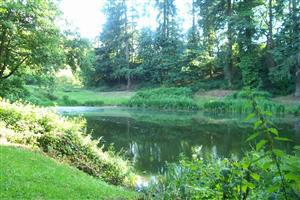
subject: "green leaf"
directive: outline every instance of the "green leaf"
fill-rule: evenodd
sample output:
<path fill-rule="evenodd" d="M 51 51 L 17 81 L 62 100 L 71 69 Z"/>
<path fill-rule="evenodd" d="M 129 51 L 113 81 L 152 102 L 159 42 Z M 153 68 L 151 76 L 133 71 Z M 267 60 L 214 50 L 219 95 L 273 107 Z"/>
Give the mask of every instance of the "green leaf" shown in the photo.
<path fill-rule="evenodd" d="M 293 141 L 289 139 L 284 137 L 274 137 L 275 140 L 284 141 Z"/>
<path fill-rule="evenodd" d="M 251 173 L 250 175 L 254 180 L 259 181 L 260 180 L 260 176 L 259 175 L 255 173 Z"/>
<path fill-rule="evenodd" d="M 271 117 L 272 115 L 273 114 L 269 111 L 266 111 L 265 114 L 266 116 Z"/>
<path fill-rule="evenodd" d="M 245 192 L 246 192 L 247 188 L 247 186 L 245 185 L 242 186 L 242 191 Z"/>
<path fill-rule="evenodd" d="M 261 126 L 262 122 L 263 121 L 259 120 L 255 122 L 254 125 L 254 129 L 256 129 Z"/>
<path fill-rule="evenodd" d="M 275 191 L 279 190 L 280 186 L 281 185 L 275 184 L 274 184 L 266 190 L 270 193 L 276 192 Z"/>
<path fill-rule="evenodd" d="M 244 169 L 248 169 L 249 165 L 250 167 L 250 162 L 245 161 L 245 162 L 242 163 L 242 168 Z"/>
<path fill-rule="evenodd" d="M 287 180 L 291 180 L 298 181 L 300 180 L 300 176 L 292 173 L 289 173 L 285 175 L 285 177 Z"/>
<path fill-rule="evenodd" d="M 265 170 L 269 169 L 272 164 L 272 161 L 268 162 L 267 162 L 262 165 L 262 168 Z"/>
<path fill-rule="evenodd" d="M 268 142 L 265 140 L 260 140 L 256 145 L 256 150 L 258 151 Z"/>
<path fill-rule="evenodd" d="M 284 156 L 285 153 L 281 150 L 278 149 L 274 149 L 274 152 L 276 156 L 280 157 Z"/>
<path fill-rule="evenodd" d="M 245 184 L 251 189 L 255 188 L 255 185 L 254 184 L 250 182 L 246 182 Z"/>
<path fill-rule="evenodd" d="M 274 128 L 268 128 L 268 131 L 277 136 L 278 136 L 278 130 Z"/>
<path fill-rule="evenodd" d="M 251 135 L 247 138 L 246 142 L 248 142 L 256 138 L 256 137 L 261 133 L 257 132 Z"/>
<path fill-rule="evenodd" d="M 250 113 L 244 120 L 244 122 L 246 122 L 253 118 L 255 115 L 254 113 Z"/>

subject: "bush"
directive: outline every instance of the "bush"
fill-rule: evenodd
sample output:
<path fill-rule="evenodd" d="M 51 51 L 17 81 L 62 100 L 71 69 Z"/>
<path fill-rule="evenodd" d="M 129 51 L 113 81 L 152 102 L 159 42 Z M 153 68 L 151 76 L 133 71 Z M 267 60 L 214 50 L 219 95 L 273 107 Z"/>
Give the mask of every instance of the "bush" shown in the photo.
<path fill-rule="evenodd" d="M 199 81 L 189 86 L 193 92 L 203 91 L 216 89 L 226 89 L 226 86 L 225 88 L 223 87 L 227 85 L 226 84 L 224 80 L 212 80 L 208 81 L 205 81 L 207 82 L 201 81 L 203 82 Z"/>
<path fill-rule="evenodd" d="M 293 113 L 295 114 L 293 115 L 300 115 L 300 103 L 296 108 Z"/>
<path fill-rule="evenodd" d="M 93 101 L 86 101 L 84 102 L 84 106 L 103 106 L 104 104 L 104 102 L 100 100 L 97 100 Z"/>
<path fill-rule="evenodd" d="M 255 91 L 251 91 L 251 95 L 252 93 L 253 97 L 258 98 L 265 99 L 269 99 L 273 97 L 271 93 L 265 91 L 261 91 L 253 90 Z M 249 95 L 249 92 L 244 90 L 242 90 L 240 91 L 235 93 L 230 96 L 226 97 L 229 99 L 248 99 Z"/>
<path fill-rule="evenodd" d="M 76 106 L 81 104 L 77 101 L 69 98 L 69 96 L 65 95 L 64 95 L 62 99 L 64 105 L 69 106 Z"/>
<path fill-rule="evenodd" d="M 226 99 L 228 100 L 219 100 L 211 101 L 204 103 L 203 108 L 206 112 L 207 111 L 215 113 L 241 113 L 239 114 L 245 113 L 249 113 L 253 111 L 253 109 L 251 103 L 246 99 L 234 99 L 230 100 Z M 257 101 L 259 102 L 258 103 L 260 107 L 261 107 L 263 111 L 268 111 L 277 114 L 284 114 L 286 111 L 285 106 L 281 104 L 266 100 L 262 99 Z"/>
<path fill-rule="evenodd" d="M 198 107 L 192 98 L 193 94 L 191 90 L 187 88 L 158 88 L 156 89 L 152 89 L 140 91 L 138 92 L 129 100 L 128 104 L 129 106 L 153 108 L 163 109 L 170 110 L 196 110 L 199 108 Z"/>
<path fill-rule="evenodd" d="M 28 91 L 24 86 L 24 82 L 21 78 L 12 76 L 14 77 L 12 77 L 4 81 L 0 81 L 0 97 L 4 98 L 9 99 L 12 101 L 16 101 L 27 96 L 29 96 L 29 92 Z"/>
<path fill-rule="evenodd" d="M 152 199 L 284 199 L 283 191 L 279 188 L 280 180 L 276 167 L 270 164 L 271 160 L 267 158 L 260 159 L 258 163 L 252 163 L 251 168 L 247 168 L 252 161 L 261 157 L 259 153 L 251 152 L 241 160 L 208 158 L 204 159 L 196 158 L 191 161 L 183 160 L 178 164 L 169 164 L 168 169 L 165 175 L 159 179 L 158 183 L 153 183 L 147 188 L 143 188 L 147 198 Z M 291 174 L 287 177 L 286 184 L 286 191 L 289 199 L 298 199 L 300 196 L 299 180 L 296 176 L 292 177 L 292 175 L 299 175 L 300 167 L 300 158 L 294 155 L 286 155 L 281 162 L 286 164 L 284 168 L 286 174 Z"/>
<path fill-rule="evenodd" d="M 71 119 L 60 116 L 48 109 L 36 107 L 31 105 L 26 105 L 17 102 L 12 104 L 4 100 L 0 100 L 0 125 L 3 129 L 8 130 L 5 135 L 8 141 L 33 146 L 39 148 L 50 156 L 67 162 L 71 165 L 89 174 L 102 179 L 113 184 L 124 184 L 126 176 L 131 172 L 131 170 L 127 162 L 120 157 L 111 152 L 105 152 L 99 147 L 99 141 L 92 140 L 84 131 L 85 120 L 77 118 Z"/>

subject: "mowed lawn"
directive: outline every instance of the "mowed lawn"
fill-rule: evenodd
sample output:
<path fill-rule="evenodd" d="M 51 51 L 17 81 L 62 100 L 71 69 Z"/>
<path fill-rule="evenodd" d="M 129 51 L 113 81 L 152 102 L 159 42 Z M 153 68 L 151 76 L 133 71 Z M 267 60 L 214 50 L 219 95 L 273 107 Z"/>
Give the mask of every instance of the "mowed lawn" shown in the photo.
<path fill-rule="evenodd" d="M 46 92 L 42 89 L 36 86 L 26 86 L 30 93 L 30 98 L 34 101 L 36 100 L 38 104 L 47 106 L 48 105 L 52 106 L 54 104 L 61 106 L 68 106 L 64 98 L 68 98 L 70 100 L 75 100 L 77 105 L 86 105 L 87 102 L 96 102 L 94 103 L 100 102 L 100 105 L 122 105 L 126 104 L 131 97 L 135 94 L 135 92 L 125 91 L 103 92 L 81 88 L 77 88 L 65 89 L 61 87 L 57 87 L 54 91 L 53 95 L 54 95 L 55 99 L 49 99 Z"/>
<path fill-rule="evenodd" d="M 121 91 L 107 92 L 99 92 L 91 90 L 79 89 L 81 90 L 76 91 L 76 90 L 68 92 L 63 91 L 59 90 L 55 92 L 56 96 L 61 97 L 68 95 L 70 98 L 75 100 L 79 102 L 79 103 L 83 103 L 87 101 L 103 101 L 105 106 L 106 105 L 122 105 L 128 101 L 134 94 L 134 92 Z"/>
<path fill-rule="evenodd" d="M 9 199 L 70 199 L 74 200 L 79 199 L 136 199 L 139 194 L 120 187 L 109 185 L 102 181 L 92 177 L 74 168 L 64 164 L 59 163 L 52 159 L 45 156 L 38 152 L 33 152 L 22 148 L 2 145 L 0 148 L 0 199 L 4 200 Z"/>

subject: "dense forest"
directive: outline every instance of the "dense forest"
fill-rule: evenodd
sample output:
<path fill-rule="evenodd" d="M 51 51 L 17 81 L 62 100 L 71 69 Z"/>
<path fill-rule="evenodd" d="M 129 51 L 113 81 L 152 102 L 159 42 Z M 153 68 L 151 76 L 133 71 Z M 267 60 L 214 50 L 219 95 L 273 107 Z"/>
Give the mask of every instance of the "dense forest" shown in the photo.
<path fill-rule="evenodd" d="M 187 16 L 178 16 L 175 0 L 162 0 L 150 1 L 137 7 L 138 1 L 114 0 L 107 0 L 103 11 L 106 17 L 106 21 L 101 32 L 95 43 L 83 38 L 71 29 L 62 31 L 54 22 L 60 15 L 57 4 L 53 1 L 16 1 L 6 0 L 1 3 L 1 41 L 0 50 L 1 68 L 0 72 L 2 92 L 12 80 L 16 80 L 20 85 L 23 80 L 28 83 L 37 82 L 44 82 L 48 85 L 53 74 L 59 69 L 69 66 L 76 75 L 83 81 L 85 85 L 97 87 L 105 84 L 111 86 L 126 85 L 127 90 L 138 87 L 161 86 L 189 86 L 195 91 L 200 89 L 221 88 L 236 89 L 247 87 L 268 91 L 275 94 L 286 94 L 295 93 L 296 97 L 300 95 L 300 75 L 299 70 L 300 50 L 300 17 L 299 13 L 300 5 L 298 0 L 241 0 L 236 1 L 228 0 L 190 0 L 185 2 L 190 4 L 191 26 L 188 30 L 183 30 L 179 20 Z M 157 10 L 156 20 L 157 28 L 149 27 L 138 28 L 138 19 L 146 10 Z"/>
<path fill-rule="evenodd" d="M 298 0 L 284 1 L 280 0 L 276 1 L 253 0 L 249 1 L 213 0 L 190 0 L 192 20 L 192 25 L 186 33 L 178 25 L 179 18 L 174 0 L 158 0 L 146 5 L 145 10 L 155 9 L 159 12 L 156 19 L 158 26 L 154 32 L 148 27 L 141 30 L 136 29 L 136 19 L 142 11 L 135 10 L 135 5 L 126 1 L 107 1 L 105 9 L 107 20 L 100 36 L 100 45 L 95 51 L 96 59 L 95 72 L 92 76 L 91 84 L 98 85 L 102 83 L 112 84 L 127 83 L 127 89 L 134 84 L 190 86 L 200 89 L 202 85 L 209 84 L 213 87 L 235 88 L 248 87 L 268 90 L 274 93 L 290 93 L 298 89 L 295 94 L 299 96 L 299 77 L 300 19 L 299 13 L 300 5 Z"/>

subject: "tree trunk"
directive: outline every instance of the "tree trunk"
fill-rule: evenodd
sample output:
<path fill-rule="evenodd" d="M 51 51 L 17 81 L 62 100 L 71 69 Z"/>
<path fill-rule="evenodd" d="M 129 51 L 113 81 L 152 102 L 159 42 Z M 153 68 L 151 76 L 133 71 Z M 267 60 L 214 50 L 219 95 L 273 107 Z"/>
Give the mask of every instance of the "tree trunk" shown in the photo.
<path fill-rule="evenodd" d="M 128 25 L 127 9 L 126 5 L 125 6 L 125 35 L 125 56 L 127 68 L 127 89 L 128 91 L 131 87 L 131 78 L 130 71 L 129 54 L 129 42 Z M 124 4 L 126 4 L 126 3 L 124 0 Z"/>
<path fill-rule="evenodd" d="M 296 73 L 296 86 L 295 95 L 296 97 L 300 97 L 300 69 L 298 69 Z"/>
<path fill-rule="evenodd" d="M 164 0 L 163 5 L 163 40 L 165 41 L 166 37 L 167 33 L 166 35 L 167 29 L 167 2 L 168 1 Z"/>
<path fill-rule="evenodd" d="M 195 24 L 195 2 L 196 1 L 192 0 L 192 37 L 194 42 L 195 40 L 195 29 L 196 31 Z"/>
<path fill-rule="evenodd" d="M 269 50 L 273 48 L 273 13 L 272 8 L 273 10 L 272 0 L 269 0 L 268 4 L 269 16 L 268 31 L 267 42 L 267 46 Z"/>
<path fill-rule="evenodd" d="M 232 71 L 233 67 L 232 54 L 232 18 L 231 20 L 232 14 L 232 0 L 227 0 L 227 11 L 226 11 L 228 19 L 228 28 L 227 32 L 228 46 L 228 53 L 227 51 L 228 56 L 227 59 L 228 59 L 224 69 L 225 78 L 228 82 L 228 85 L 231 89 L 232 85 Z"/>

